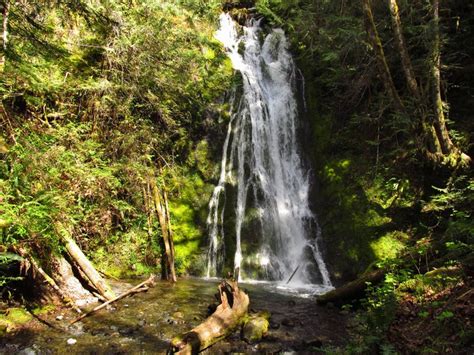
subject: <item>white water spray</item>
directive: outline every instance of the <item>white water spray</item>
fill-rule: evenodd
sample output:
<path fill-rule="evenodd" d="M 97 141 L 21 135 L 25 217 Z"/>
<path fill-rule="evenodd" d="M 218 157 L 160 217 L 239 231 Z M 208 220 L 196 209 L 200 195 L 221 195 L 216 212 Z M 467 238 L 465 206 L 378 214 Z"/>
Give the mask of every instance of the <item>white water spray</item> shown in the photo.
<path fill-rule="evenodd" d="M 329 275 L 318 245 L 320 231 L 315 217 L 310 209 L 308 200 L 309 188 L 308 173 L 304 168 L 298 152 L 297 131 L 297 103 L 294 95 L 295 87 L 295 67 L 282 29 L 274 29 L 261 44 L 262 32 L 258 21 L 253 20 L 250 25 L 242 28 L 243 34 L 239 37 L 235 23 L 227 13 L 220 16 L 221 26 L 215 37 L 223 44 L 234 68 L 241 73 L 243 81 L 242 97 L 234 99 L 233 109 L 223 149 L 220 178 L 210 201 L 208 222 L 210 237 L 207 277 L 218 276 L 224 262 L 224 209 L 226 205 L 226 188 L 232 188 L 234 192 L 232 202 L 235 209 L 235 244 L 234 267 L 240 270 L 239 279 L 265 279 L 284 283 L 293 275 L 289 285 L 297 287 L 316 283 L 327 288 L 331 287 Z"/>

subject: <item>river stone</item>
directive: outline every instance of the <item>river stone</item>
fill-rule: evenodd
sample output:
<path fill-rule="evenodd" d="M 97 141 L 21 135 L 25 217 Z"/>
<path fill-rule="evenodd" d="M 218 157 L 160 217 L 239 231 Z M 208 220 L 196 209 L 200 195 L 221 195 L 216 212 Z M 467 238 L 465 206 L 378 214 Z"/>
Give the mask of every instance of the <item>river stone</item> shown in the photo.
<path fill-rule="evenodd" d="M 23 349 L 16 354 L 20 355 L 36 355 L 37 353 L 34 347 L 29 347 L 24 349 Z"/>
<path fill-rule="evenodd" d="M 261 315 L 257 314 L 250 317 L 248 321 L 244 325 L 242 331 L 242 339 L 250 344 L 260 340 L 268 333 L 269 323 L 268 319 Z"/>

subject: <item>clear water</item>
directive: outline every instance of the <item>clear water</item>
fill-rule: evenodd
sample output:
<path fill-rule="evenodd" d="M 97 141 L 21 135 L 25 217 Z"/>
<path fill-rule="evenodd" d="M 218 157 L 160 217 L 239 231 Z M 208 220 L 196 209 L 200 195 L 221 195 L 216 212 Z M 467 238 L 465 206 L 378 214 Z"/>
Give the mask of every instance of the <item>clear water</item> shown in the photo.
<path fill-rule="evenodd" d="M 284 32 L 280 29 L 275 29 L 265 37 L 258 21 L 253 21 L 247 26 L 239 28 L 227 13 L 220 16 L 220 28 L 215 37 L 222 42 L 234 68 L 241 73 L 243 84 L 241 96 L 232 98 L 233 108 L 223 149 L 220 179 L 211 198 L 208 222 L 210 239 L 207 277 L 221 276 L 226 251 L 224 240 L 224 208 L 232 208 L 235 215 L 235 244 L 234 267 L 240 270 L 240 281 L 264 280 L 281 288 L 294 290 L 309 289 L 321 293 L 333 287 L 319 247 L 320 231 L 316 218 L 309 206 L 309 175 L 300 156 L 298 140 L 297 105 L 295 97 L 295 68 Z M 235 191 L 231 207 L 226 194 L 227 187 L 232 187 Z"/>
<path fill-rule="evenodd" d="M 209 304 L 214 303 L 219 281 L 188 278 L 179 280 L 176 284 L 158 281 L 155 287 L 146 292 L 122 299 L 106 309 L 101 310 L 70 326 L 69 322 L 77 317 L 77 313 L 67 309 L 59 310 L 53 313 L 38 315 L 42 322 L 34 320 L 21 332 L 0 338 L 0 354 L 166 354 L 170 340 L 177 335 L 188 331 L 205 320 L 208 315 L 207 310 Z M 207 354 L 226 353 L 278 353 L 295 349 L 296 344 L 303 349 L 306 341 L 322 336 L 336 343 L 343 343 L 346 338 L 344 317 L 337 311 L 318 306 L 314 299 L 307 299 L 283 292 L 276 292 L 273 284 L 242 284 L 238 285 L 250 295 L 251 309 L 257 311 L 268 310 L 272 316 L 270 322 L 280 324 L 286 319 L 291 320 L 295 326 L 289 327 L 282 325 L 275 329 L 270 329 L 267 338 L 263 340 L 258 349 L 240 340 L 238 331 L 228 339 L 221 341 L 206 352 Z M 141 281 L 133 280 L 129 283 L 110 281 L 115 292 L 119 294 Z M 69 345 L 71 338 L 76 343 Z"/>

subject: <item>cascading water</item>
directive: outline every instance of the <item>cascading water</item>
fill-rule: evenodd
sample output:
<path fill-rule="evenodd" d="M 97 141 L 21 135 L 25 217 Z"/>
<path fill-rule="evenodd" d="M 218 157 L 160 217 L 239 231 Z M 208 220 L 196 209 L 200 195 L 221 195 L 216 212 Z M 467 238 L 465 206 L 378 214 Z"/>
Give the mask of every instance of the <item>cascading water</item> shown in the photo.
<path fill-rule="evenodd" d="M 295 87 L 295 67 L 282 29 L 274 29 L 261 44 L 262 32 L 258 20 L 251 20 L 250 25 L 242 27 L 243 35 L 238 34 L 236 24 L 228 14 L 222 14 L 220 20 L 221 26 L 215 37 L 223 44 L 234 68 L 242 74 L 243 87 L 241 96 L 233 95 L 232 112 L 223 149 L 220 178 L 210 201 L 208 222 L 210 238 L 207 277 L 220 276 L 225 259 L 224 226 L 225 209 L 231 204 L 235 211 L 235 244 L 234 267 L 240 269 L 239 278 L 244 280 L 253 279 L 279 281 L 284 284 L 291 278 L 290 286 L 297 287 L 318 284 L 324 291 L 331 287 L 329 275 L 318 245 L 320 231 L 315 217 L 310 209 L 308 200 L 309 188 L 308 173 L 304 168 L 298 152 L 297 131 L 297 103 L 294 95 Z M 232 190 L 232 199 L 226 197 L 228 188 Z"/>

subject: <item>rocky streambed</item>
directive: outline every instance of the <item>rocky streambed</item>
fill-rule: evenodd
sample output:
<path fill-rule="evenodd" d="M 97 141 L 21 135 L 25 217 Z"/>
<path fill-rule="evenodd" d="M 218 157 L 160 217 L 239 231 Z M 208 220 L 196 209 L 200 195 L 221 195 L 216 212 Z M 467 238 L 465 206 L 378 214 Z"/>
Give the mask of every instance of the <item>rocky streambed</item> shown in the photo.
<path fill-rule="evenodd" d="M 209 305 L 214 302 L 218 281 L 210 281 L 190 278 L 181 280 L 176 284 L 161 282 L 147 292 L 123 299 L 73 325 L 68 324 L 78 316 L 70 310 L 58 309 L 37 316 L 13 332 L 9 333 L 0 340 L 0 353 L 39 354 L 64 354 L 68 353 L 97 354 L 164 353 L 168 350 L 170 340 L 176 335 L 189 330 L 207 318 Z M 313 298 L 304 298 L 294 295 L 284 294 L 262 285 L 252 285 L 240 284 L 250 295 L 250 313 L 266 310 L 271 313 L 269 332 L 261 341 L 251 344 L 242 340 L 239 331 L 205 351 L 210 354 L 236 352 L 276 353 L 289 351 L 298 352 L 315 352 L 319 349 L 344 345 L 347 340 L 347 317 L 335 308 L 318 306 Z M 112 284 L 118 294 L 131 287 L 133 283 L 116 283 Z"/>

